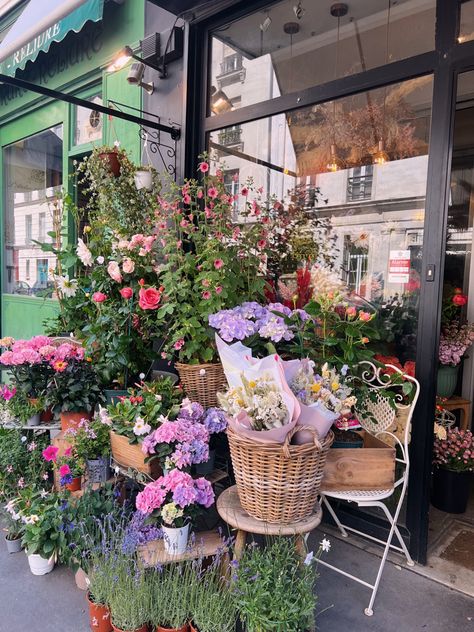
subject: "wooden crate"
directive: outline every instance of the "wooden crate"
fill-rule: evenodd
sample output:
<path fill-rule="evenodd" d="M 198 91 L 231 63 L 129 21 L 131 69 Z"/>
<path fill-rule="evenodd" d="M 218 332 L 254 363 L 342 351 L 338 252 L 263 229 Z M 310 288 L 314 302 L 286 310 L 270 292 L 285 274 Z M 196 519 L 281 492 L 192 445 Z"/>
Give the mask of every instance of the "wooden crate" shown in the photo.
<path fill-rule="evenodd" d="M 359 490 L 368 491 L 392 488 L 395 480 L 395 449 L 365 431 L 360 431 L 359 434 L 363 437 L 364 443 L 363 448 L 331 448 L 328 453 L 324 470 L 321 488 L 321 492 L 328 491 L 346 491 Z"/>
<path fill-rule="evenodd" d="M 161 467 L 156 459 L 151 462 L 145 463 L 145 455 L 142 451 L 139 443 L 131 445 L 127 437 L 118 434 L 111 430 L 110 435 L 111 449 L 113 458 L 118 464 L 124 468 L 131 468 L 147 475 L 155 479 L 159 477 L 162 473 Z"/>

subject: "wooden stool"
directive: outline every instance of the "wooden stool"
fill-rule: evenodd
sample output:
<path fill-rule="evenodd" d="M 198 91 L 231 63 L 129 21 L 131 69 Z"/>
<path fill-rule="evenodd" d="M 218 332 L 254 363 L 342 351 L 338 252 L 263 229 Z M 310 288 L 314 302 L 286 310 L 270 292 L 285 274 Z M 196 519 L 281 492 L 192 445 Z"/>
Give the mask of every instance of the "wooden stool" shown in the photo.
<path fill-rule="evenodd" d="M 259 520 L 246 513 L 241 506 L 236 486 L 232 486 L 224 491 L 219 497 L 216 504 L 218 513 L 225 522 L 237 530 L 236 540 L 234 550 L 234 559 L 240 559 L 244 550 L 247 533 L 266 535 L 289 536 L 296 535 L 296 547 L 299 554 L 303 559 L 306 555 L 305 539 L 304 535 L 316 528 L 320 524 L 322 517 L 322 511 L 319 504 L 315 513 L 309 517 L 297 522 L 282 525 Z"/>
<path fill-rule="evenodd" d="M 160 565 L 183 561 L 215 556 L 219 554 L 223 556 L 223 565 L 227 567 L 228 561 L 228 550 L 217 530 L 207 531 L 195 533 L 195 542 L 193 546 L 187 549 L 185 553 L 178 555 L 169 554 L 164 547 L 164 542 L 162 539 L 149 542 L 138 547 L 138 557 L 145 567 Z"/>
<path fill-rule="evenodd" d="M 460 430 L 467 430 L 470 428 L 471 420 L 471 401 L 460 397 L 455 396 L 450 398 L 445 402 L 442 403 L 442 407 L 448 411 L 459 410 L 461 411 L 460 420 Z"/>

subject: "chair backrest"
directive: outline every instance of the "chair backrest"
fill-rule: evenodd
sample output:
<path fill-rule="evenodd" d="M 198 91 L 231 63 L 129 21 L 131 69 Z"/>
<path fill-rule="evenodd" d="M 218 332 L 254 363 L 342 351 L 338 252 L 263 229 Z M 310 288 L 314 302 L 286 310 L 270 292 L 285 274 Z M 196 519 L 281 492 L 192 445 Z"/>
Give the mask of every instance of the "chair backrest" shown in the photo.
<path fill-rule="evenodd" d="M 83 346 L 81 342 L 73 338 L 64 336 L 59 336 L 61 337 L 56 337 L 51 339 L 51 345 L 55 347 L 58 347 L 63 344 L 69 344 L 72 346 L 77 347 L 81 347 Z"/>
<path fill-rule="evenodd" d="M 363 361 L 359 363 L 360 377 L 369 393 L 356 406 L 357 417 L 363 429 L 375 436 L 386 434 L 392 436 L 402 449 L 404 459 L 408 459 L 408 447 L 413 413 L 419 394 L 420 386 L 416 378 L 403 373 L 399 368 L 389 364 L 378 367 L 370 361 Z M 403 442 L 389 430 L 393 425 L 397 417 L 404 417 L 404 423 Z M 409 395 L 404 395 L 403 388 L 407 381 L 414 385 Z"/>

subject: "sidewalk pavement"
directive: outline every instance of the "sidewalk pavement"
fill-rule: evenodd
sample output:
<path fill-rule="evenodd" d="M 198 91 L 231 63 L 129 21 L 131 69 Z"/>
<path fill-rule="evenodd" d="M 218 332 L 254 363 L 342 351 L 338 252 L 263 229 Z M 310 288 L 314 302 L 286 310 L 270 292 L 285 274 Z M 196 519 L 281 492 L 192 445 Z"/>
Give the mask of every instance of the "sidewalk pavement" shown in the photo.
<path fill-rule="evenodd" d="M 370 596 L 368 589 L 322 566 L 316 588 L 319 596 L 317 624 L 319 632 L 474 632 L 474 599 L 432 581 L 405 568 L 387 562 L 374 609 L 374 616 L 368 619 L 363 613 Z M 51 574 L 37 578 L 30 573 L 25 553 L 8 555 L 4 546 L 0 546 L 0 632 L 89 632 L 85 594 L 76 588 L 72 572 L 63 567 L 56 568 Z M 323 558 L 342 566 L 349 572 L 370 581 L 375 577 L 378 558 L 343 541 L 330 537 L 332 548 Z M 310 535 L 309 548 L 316 550 L 324 534 L 320 529 Z"/>

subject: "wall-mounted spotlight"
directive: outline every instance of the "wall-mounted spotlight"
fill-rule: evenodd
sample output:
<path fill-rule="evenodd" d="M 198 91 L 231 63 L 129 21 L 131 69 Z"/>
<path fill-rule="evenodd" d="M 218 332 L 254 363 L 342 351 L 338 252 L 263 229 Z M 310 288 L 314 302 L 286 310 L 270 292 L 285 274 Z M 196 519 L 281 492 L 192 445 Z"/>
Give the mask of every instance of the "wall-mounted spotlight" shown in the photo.
<path fill-rule="evenodd" d="M 114 60 L 107 68 L 107 72 L 114 72 L 121 69 L 132 59 L 153 69 L 159 73 L 161 78 L 166 78 L 166 67 L 152 62 L 148 59 L 139 57 L 135 54 L 130 46 L 126 46 L 118 52 Z"/>
<path fill-rule="evenodd" d="M 301 1 L 298 2 L 298 3 L 293 6 L 293 11 L 297 19 L 300 20 L 302 19 L 305 13 L 305 9 L 303 6 Z"/>
<path fill-rule="evenodd" d="M 234 109 L 233 105 L 227 96 L 222 90 L 217 90 L 216 86 L 211 86 L 211 109 L 212 113 L 216 114 L 220 114 L 228 112 Z"/>
<path fill-rule="evenodd" d="M 265 18 L 261 24 L 260 23 L 259 27 L 262 32 L 266 32 L 270 27 L 272 22 L 272 18 L 267 14 Z"/>
<path fill-rule="evenodd" d="M 131 65 L 127 78 L 128 83 L 142 87 L 149 95 L 153 94 L 154 90 L 154 82 L 143 82 L 143 78 L 145 70 L 145 67 L 143 63 L 135 63 Z"/>

